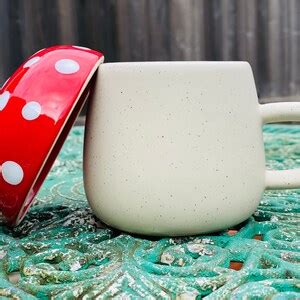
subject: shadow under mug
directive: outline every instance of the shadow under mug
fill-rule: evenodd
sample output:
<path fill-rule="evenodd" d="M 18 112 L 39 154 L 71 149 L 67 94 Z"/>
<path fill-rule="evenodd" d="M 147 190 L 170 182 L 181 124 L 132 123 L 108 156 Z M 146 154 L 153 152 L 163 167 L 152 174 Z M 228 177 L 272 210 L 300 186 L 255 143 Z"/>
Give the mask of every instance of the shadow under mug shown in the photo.
<path fill-rule="evenodd" d="M 251 68 L 247 62 L 147 62 L 145 63 L 112 63 L 102 64 L 99 69 L 95 91 L 90 103 L 86 129 L 84 159 L 84 178 L 85 188 L 89 202 L 94 212 L 103 222 L 119 229 L 135 233 L 150 235 L 168 235 L 173 236 L 197 234 L 221 230 L 241 222 L 250 217 L 257 207 L 265 189 L 300 188 L 300 170 L 266 171 L 262 128 L 264 123 L 295 120 L 300 120 L 300 103 L 259 104 Z"/>

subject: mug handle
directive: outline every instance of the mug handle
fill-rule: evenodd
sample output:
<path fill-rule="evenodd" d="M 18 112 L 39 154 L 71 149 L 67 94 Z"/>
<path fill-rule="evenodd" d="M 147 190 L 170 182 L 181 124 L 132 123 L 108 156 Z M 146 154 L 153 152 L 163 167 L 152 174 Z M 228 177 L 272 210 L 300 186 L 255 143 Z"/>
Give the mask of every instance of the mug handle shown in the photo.
<path fill-rule="evenodd" d="M 296 121 L 300 121 L 300 102 L 282 102 L 280 103 L 275 103 L 263 104 L 259 105 L 261 115 L 263 124 L 270 123 L 279 122 Z M 295 169 L 285 170 L 266 170 L 266 189 L 287 189 L 300 188 L 300 167 Z"/>

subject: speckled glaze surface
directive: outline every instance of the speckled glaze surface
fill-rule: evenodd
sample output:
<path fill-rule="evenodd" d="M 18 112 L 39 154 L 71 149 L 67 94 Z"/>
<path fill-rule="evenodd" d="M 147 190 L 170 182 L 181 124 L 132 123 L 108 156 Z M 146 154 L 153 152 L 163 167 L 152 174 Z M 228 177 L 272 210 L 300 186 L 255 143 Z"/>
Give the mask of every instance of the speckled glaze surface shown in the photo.
<path fill-rule="evenodd" d="M 96 215 L 107 224 L 126 231 L 152 235 L 187 235 L 220 230 L 244 221 L 255 211 L 267 184 L 271 188 L 274 181 L 271 172 L 266 181 L 265 158 L 262 135 L 262 125 L 265 118 L 271 121 L 279 119 L 272 106 L 259 107 L 251 66 L 244 62 L 149 62 L 145 63 L 120 63 L 104 64 L 100 66 L 97 79 L 96 89 L 91 100 L 86 129 L 84 164 L 85 187 L 89 202 Z M 295 186 L 300 186 L 300 177 L 289 176 L 288 181 L 293 177 Z M 279 108 L 280 114 L 286 117 L 292 117 L 283 109 Z M 299 106 L 292 109 L 299 119 L 300 111 Z M 281 188 L 289 185 L 281 184 Z"/>
<path fill-rule="evenodd" d="M 74 46 L 55 46 L 38 51 L 33 55 L 18 68 L 15 73 L 11 76 L 0 90 L 0 139 L 1 143 L 0 152 L 0 210 L 9 224 L 14 225 L 20 222 L 30 206 L 36 194 L 48 173 L 65 139 L 84 103 L 89 92 L 89 81 L 104 58 L 102 54 L 91 49 Z"/>
<path fill-rule="evenodd" d="M 202 299 L 261 299 L 299 299 L 300 285 L 300 235 L 299 231 L 300 213 L 300 190 L 278 191 L 267 191 L 254 214 L 245 222 L 233 228 L 210 235 L 180 238 L 148 238 L 140 236 L 134 236 L 106 227 L 92 214 L 85 197 L 82 180 L 82 164 L 83 128 L 74 127 L 61 152 L 37 197 L 35 204 L 20 225 L 12 230 L 0 225 L 0 299 L 8 299 L 130 299 Z M 267 168 L 278 169 L 294 168 L 300 166 L 300 126 L 267 125 L 264 129 Z"/>

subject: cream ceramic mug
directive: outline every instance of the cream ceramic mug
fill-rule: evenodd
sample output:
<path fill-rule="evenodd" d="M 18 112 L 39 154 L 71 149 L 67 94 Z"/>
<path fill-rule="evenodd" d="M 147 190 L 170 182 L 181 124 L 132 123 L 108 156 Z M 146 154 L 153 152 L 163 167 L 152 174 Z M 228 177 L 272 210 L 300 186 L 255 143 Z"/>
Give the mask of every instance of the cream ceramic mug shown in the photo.
<path fill-rule="evenodd" d="M 250 217 L 258 205 L 265 189 L 300 188 L 300 170 L 266 171 L 262 127 L 266 123 L 300 119 L 300 103 L 282 103 L 259 105 L 251 68 L 247 62 L 147 62 L 145 63 L 112 63 L 102 64 L 99 69 L 95 91 L 91 100 L 86 128 L 84 159 L 84 181 L 88 200 L 94 212 L 104 223 L 129 232 L 150 235 L 190 235 L 221 230 L 241 222 Z"/>

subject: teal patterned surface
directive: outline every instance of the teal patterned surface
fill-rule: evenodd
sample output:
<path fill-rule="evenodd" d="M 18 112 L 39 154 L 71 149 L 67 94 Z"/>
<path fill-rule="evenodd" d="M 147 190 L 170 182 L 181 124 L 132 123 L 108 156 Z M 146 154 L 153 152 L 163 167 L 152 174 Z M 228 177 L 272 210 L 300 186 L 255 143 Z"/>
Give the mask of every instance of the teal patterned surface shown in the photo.
<path fill-rule="evenodd" d="M 36 203 L 22 224 L 13 230 L 0 226 L 0 298 L 27 299 L 99 299 L 113 297 L 117 299 L 200 299 L 204 297 L 211 299 L 300 299 L 300 190 L 282 191 L 267 191 L 255 214 L 247 221 L 229 230 L 212 235 L 181 238 L 150 239 L 126 234 L 106 227 L 93 216 L 87 204 L 83 189 L 82 178 L 82 161 L 83 127 L 74 127 L 62 151 L 37 198 Z M 300 126 L 269 125 L 264 128 L 266 152 L 268 167 L 280 169 L 300 166 Z"/>

